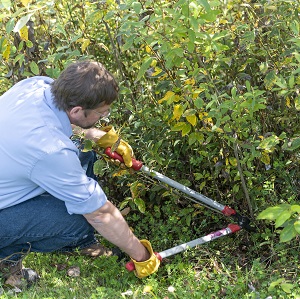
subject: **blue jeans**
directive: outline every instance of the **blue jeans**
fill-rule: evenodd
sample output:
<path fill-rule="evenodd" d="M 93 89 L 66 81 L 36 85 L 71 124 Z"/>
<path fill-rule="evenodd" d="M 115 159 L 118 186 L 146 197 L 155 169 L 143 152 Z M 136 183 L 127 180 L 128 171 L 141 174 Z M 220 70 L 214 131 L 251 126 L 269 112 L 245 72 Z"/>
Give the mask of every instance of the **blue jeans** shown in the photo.
<path fill-rule="evenodd" d="M 81 249 L 97 242 L 94 233 L 94 229 L 86 220 L 82 215 L 74 214 L 70 215 L 67 210 L 63 201 L 58 199 L 47 193 L 41 195 L 11 207 L 0 210 L 0 261 L 3 259 L 14 262 L 22 258 L 22 256 L 31 251 L 36 252 L 71 251 L 77 248 Z M 83 168 L 85 169 L 88 176 L 95 178 L 93 171 L 93 165 L 96 160 L 96 156 L 94 152 L 90 152 L 80 153 L 79 157 Z"/>

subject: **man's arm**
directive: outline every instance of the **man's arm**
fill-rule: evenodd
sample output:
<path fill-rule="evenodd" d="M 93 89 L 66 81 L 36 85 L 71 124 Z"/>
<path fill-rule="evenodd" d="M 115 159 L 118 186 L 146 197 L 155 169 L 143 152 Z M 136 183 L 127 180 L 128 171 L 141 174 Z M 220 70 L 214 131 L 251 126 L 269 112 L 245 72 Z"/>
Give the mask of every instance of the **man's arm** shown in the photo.
<path fill-rule="evenodd" d="M 111 202 L 107 201 L 104 206 L 95 211 L 95 212 L 83 215 L 92 226 L 106 239 L 110 242 L 117 246 L 121 249 L 131 257 L 137 261 L 145 261 L 149 259 L 150 255 L 148 251 L 141 243 L 137 237 L 133 234 L 124 218 L 123 217 L 120 212 Z"/>

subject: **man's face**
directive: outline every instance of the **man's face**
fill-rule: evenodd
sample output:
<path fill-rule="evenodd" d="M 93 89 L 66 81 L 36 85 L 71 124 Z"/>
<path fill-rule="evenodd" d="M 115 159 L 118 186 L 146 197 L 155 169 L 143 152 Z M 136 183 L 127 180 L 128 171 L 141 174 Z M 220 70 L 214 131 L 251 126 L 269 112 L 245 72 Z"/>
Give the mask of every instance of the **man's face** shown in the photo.
<path fill-rule="evenodd" d="M 104 104 L 105 105 L 101 105 L 94 109 L 83 109 L 82 107 L 78 106 L 71 109 L 68 113 L 69 118 L 71 123 L 84 129 L 87 129 L 93 127 L 99 120 L 107 118 L 110 114 L 110 105 Z"/>

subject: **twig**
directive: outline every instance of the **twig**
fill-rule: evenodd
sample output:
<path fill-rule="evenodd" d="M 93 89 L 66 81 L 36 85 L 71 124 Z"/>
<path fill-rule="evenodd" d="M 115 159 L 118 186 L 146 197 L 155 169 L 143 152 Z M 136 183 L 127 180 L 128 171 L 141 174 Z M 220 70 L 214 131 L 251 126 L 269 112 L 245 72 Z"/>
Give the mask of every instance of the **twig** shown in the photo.
<path fill-rule="evenodd" d="M 237 167 L 240 174 L 241 182 L 244 193 L 247 201 L 248 207 L 250 214 L 251 218 L 254 218 L 253 210 L 250 197 L 249 194 L 246 183 L 243 173 L 242 167 L 240 161 L 238 150 L 239 152 L 239 150 L 237 142 L 235 142 L 233 146 L 234 154 L 237 161 Z M 235 138 L 237 141 L 237 136 L 235 132 Z"/>

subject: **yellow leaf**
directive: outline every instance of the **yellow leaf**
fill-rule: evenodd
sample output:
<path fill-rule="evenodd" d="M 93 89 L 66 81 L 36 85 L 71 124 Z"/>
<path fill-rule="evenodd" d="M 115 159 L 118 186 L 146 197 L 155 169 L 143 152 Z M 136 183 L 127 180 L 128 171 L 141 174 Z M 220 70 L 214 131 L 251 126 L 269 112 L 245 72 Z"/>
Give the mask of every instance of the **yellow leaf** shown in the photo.
<path fill-rule="evenodd" d="M 153 74 L 152 72 L 152 76 L 156 76 L 162 72 L 162 69 L 161 69 L 157 67 L 155 67 L 154 72 Z"/>
<path fill-rule="evenodd" d="M 189 115 L 191 116 L 186 116 L 187 121 L 194 126 L 195 126 L 197 122 L 197 118 L 196 115 Z"/>
<path fill-rule="evenodd" d="M 175 93 L 171 91 L 168 91 L 163 98 L 158 101 L 158 103 L 162 103 L 163 101 L 167 101 L 168 100 L 175 95 Z"/>
<path fill-rule="evenodd" d="M 199 114 L 199 119 L 202 120 L 209 114 L 206 112 L 199 112 L 198 116 Z"/>
<path fill-rule="evenodd" d="M 19 31 L 20 36 L 22 40 L 27 41 L 28 41 L 28 29 L 26 25 L 22 27 Z"/>
<path fill-rule="evenodd" d="M 300 108 L 300 97 L 296 97 L 294 101 L 295 102 L 295 106 L 296 110 L 298 110 L 299 112 Z"/>
<path fill-rule="evenodd" d="M 181 116 L 183 113 L 184 109 L 182 105 L 178 104 L 174 106 L 173 115 L 173 119 L 179 120 Z"/>
<path fill-rule="evenodd" d="M 212 118 L 206 118 L 202 121 L 206 124 L 208 124 L 213 125 L 213 121 Z"/>
<path fill-rule="evenodd" d="M 237 166 L 237 159 L 232 157 L 229 157 L 229 163 L 233 166 Z"/>
<path fill-rule="evenodd" d="M 9 59 L 11 46 L 9 45 L 11 44 L 7 44 L 5 49 L 3 53 L 3 58 L 7 61 Z"/>
<path fill-rule="evenodd" d="M 184 84 L 185 82 L 185 85 L 195 85 L 195 79 L 194 78 L 190 78 L 190 79 L 185 80 Z"/>
<path fill-rule="evenodd" d="M 21 0 L 21 4 L 22 2 L 23 6 L 27 6 L 28 3 L 32 1 L 30 0 Z"/>
<path fill-rule="evenodd" d="M 120 170 L 114 173 L 113 174 L 112 176 L 114 177 L 123 176 L 129 173 L 128 172 L 125 168 L 125 170 Z"/>
<path fill-rule="evenodd" d="M 288 96 L 286 99 L 286 105 L 289 109 L 291 106 L 290 99 Z"/>
<path fill-rule="evenodd" d="M 109 48 L 104 44 L 103 43 L 99 43 L 98 45 L 99 47 L 104 49 L 108 52 L 109 52 Z"/>
<path fill-rule="evenodd" d="M 192 98 L 195 99 L 199 96 L 198 95 L 204 91 L 206 90 L 203 88 L 199 88 L 201 89 L 197 89 L 192 92 Z"/>
<path fill-rule="evenodd" d="M 82 42 L 81 48 L 82 52 L 85 52 L 86 48 L 88 47 L 90 43 L 90 39 L 84 39 L 83 44 Z"/>
<path fill-rule="evenodd" d="M 146 285 L 143 290 L 143 293 L 151 293 L 152 289 L 153 289 L 152 286 L 150 286 Z"/>
<path fill-rule="evenodd" d="M 157 60 L 153 59 L 150 65 L 152 67 L 156 67 L 157 63 Z"/>
<path fill-rule="evenodd" d="M 158 101 L 159 105 L 160 104 L 165 101 L 172 100 L 172 102 L 178 102 L 180 99 L 180 97 L 173 92 L 172 91 L 168 91 L 163 98 Z"/>
<path fill-rule="evenodd" d="M 190 124 L 188 124 L 186 123 L 183 128 L 182 131 L 182 136 L 185 136 L 190 132 L 191 128 Z"/>
<path fill-rule="evenodd" d="M 270 165 L 270 157 L 268 153 L 264 151 L 261 153 L 261 157 L 260 159 L 264 164 L 269 165 Z"/>
<path fill-rule="evenodd" d="M 150 48 L 147 44 L 146 47 L 147 48 L 145 48 L 147 53 L 151 53 L 151 46 Z"/>

